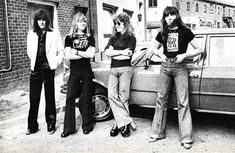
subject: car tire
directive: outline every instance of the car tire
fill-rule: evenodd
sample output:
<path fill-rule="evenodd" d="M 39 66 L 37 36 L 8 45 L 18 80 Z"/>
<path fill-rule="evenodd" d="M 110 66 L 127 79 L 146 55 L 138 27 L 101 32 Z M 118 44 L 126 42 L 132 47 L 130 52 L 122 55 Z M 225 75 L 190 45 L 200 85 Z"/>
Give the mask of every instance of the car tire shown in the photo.
<path fill-rule="evenodd" d="M 107 94 L 107 90 L 103 87 L 96 85 L 95 90 L 95 92 L 92 98 L 92 102 L 93 102 L 95 108 L 95 112 L 94 112 L 93 116 L 96 121 L 102 121 L 110 119 L 112 115 L 111 108 L 109 103 Z"/>

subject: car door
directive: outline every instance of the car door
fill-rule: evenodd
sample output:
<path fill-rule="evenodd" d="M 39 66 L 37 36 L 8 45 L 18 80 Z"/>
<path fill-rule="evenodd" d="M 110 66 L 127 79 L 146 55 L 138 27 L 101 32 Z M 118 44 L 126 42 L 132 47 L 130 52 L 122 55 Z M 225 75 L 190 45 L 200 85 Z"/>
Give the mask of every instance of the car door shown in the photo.
<path fill-rule="evenodd" d="M 131 103 L 148 106 L 155 106 L 156 99 L 157 93 L 160 88 L 159 83 L 160 85 L 160 80 L 159 76 L 160 72 L 160 63 L 161 65 L 160 59 L 156 56 L 155 55 L 150 58 L 150 63 L 148 68 L 147 69 L 142 66 L 143 67 L 138 67 L 134 68 L 134 72 L 131 85 Z M 202 66 L 202 62 L 196 63 L 198 62 L 192 62 L 199 57 L 195 57 L 195 59 L 187 59 L 188 63 L 189 81 L 190 104 L 192 108 L 198 108 L 199 106 L 199 96 L 200 82 Z M 176 93 L 175 88 L 173 83 L 170 93 L 169 98 L 169 107 L 176 108 L 177 108 Z M 205 46 L 206 36 L 204 35 L 196 35 L 196 40 L 199 46 L 202 46 L 204 51 Z M 193 47 L 189 44 L 188 51 L 193 51 Z"/>
<path fill-rule="evenodd" d="M 158 86 L 160 70 L 160 65 L 150 65 L 147 70 L 143 67 L 138 67 L 134 69 L 134 72 L 131 85 L 131 101 L 132 103 L 144 106 L 155 106 L 155 104 L 157 93 L 159 86 Z"/>
<path fill-rule="evenodd" d="M 201 84 L 200 107 L 202 111 L 212 112 L 227 113 L 235 113 L 235 53 L 234 49 L 235 35 L 234 33 L 218 33 L 216 34 L 212 34 L 208 36 L 207 46 L 206 50 L 208 55 L 203 68 Z"/>
<path fill-rule="evenodd" d="M 199 108 L 200 94 L 200 87 L 202 71 L 203 63 L 202 55 L 200 55 L 190 59 L 186 59 L 189 77 L 189 98 L 190 108 L 194 109 L 198 109 Z M 176 92 L 174 82 L 170 92 L 169 99 L 169 104 L 168 106 L 172 108 L 177 108 L 177 103 Z M 204 50 L 205 50 L 206 35 L 205 35 L 199 34 L 201 35 L 196 35 L 195 38 L 198 45 Z M 189 52 L 194 51 L 193 47 L 189 43 L 187 52 Z"/>

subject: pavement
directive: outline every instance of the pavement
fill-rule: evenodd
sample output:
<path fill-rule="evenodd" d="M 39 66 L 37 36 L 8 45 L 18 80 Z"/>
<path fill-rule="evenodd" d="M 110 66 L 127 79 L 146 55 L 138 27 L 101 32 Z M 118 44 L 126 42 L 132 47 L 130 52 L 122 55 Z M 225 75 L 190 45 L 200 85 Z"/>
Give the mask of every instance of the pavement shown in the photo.
<path fill-rule="evenodd" d="M 39 115 L 39 123 L 40 129 L 37 133 L 30 135 L 25 135 L 26 129 L 26 122 L 22 119 L 9 126 L 1 126 L 0 139 L 0 152 L 3 153 L 235 153 L 235 125 L 234 121 L 235 117 L 221 115 L 193 113 L 194 123 L 194 143 L 191 149 L 187 150 L 182 147 L 179 142 L 178 126 L 177 121 L 177 111 L 171 111 L 168 113 L 167 130 L 167 136 L 165 139 L 152 143 L 147 142 L 150 131 L 151 124 L 153 113 L 153 109 L 131 108 L 131 113 L 138 127 L 136 132 L 131 131 L 131 136 L 127 138 L 123 138 L 120 134 L 116 137 L 110 137 L 109 132 L 114 121 L 113 119 L 101 122 L 97 122 L 93 131 L 89 135 L 84 135 L 81 128 L 81 121 L 82 119 L 77 108 L 76 107 L 77 116 L 76 121 L 76 125 L 78 132 L 65 138 L 61 138 L 60 135 L 63 130 L 63 121 L 64 113 L 62 112 L 57 115 L 57 130 L 52 136 L 47 132 L 44 115 Z"/>
<path fill-rule="evenodd" d="M 112 126 L 114 119 L 96 123 L 94 130 L 89 135 L 84 135 L 81 129 L 81 122 L 82 118 L 77 107 L 76 110 L 76 125 L 78 132 L 65 138 L 61 138 L 60 135 L 63 130 L 64 107 L 65 101 L 65 95 L 58 92 L 62 81 L 62 75 L 60 74 L 56 76 L 57 117 L 56 132 L 51 136 L 47 131 L 44 114 L 44 98 L 42 93 L 42 101 L 39 110 L 40 110 L 38 118 L 39 126 L 40 130 L 36 133 L 31 135 L 25 135 L 27 124 L 28 104 L 21 105 L 23 107 L 16 108 L 8 118 L 0 121 L 0 153 L 235 153 L 235 116 L 229 115 L 223 115 L 202 113 L 192 112 L 194 128 L 194 143 L 191 149 L 187 150 L 182 147 L 179 142 L 177 111 L 169 110 L 167 122 L 167 137 L 154 143 L 148 143 L 148 138 L 150 130 L 154 109 L 146 108 L 140 108 L 131 106 L 131 115 L 136 123 L 138 128 L 135 132 L 131 131 L 131 136 L 127 138 L 123 138 L 120 134 L 116 137 L 110 137 L 109 132 Z M 22 91 L 0 97 L 3 100 L 13 101 L 16 99 L 15 103 L 22 101 L 27 101 L 28 95 L 28 91 Z M 24 104 L 28 102 L 20 102 Z"/>
<path fill-rule="evenodd" d="M 23 87 L 20 88 L 16 90 L 11 91 L 8 93 L 1 95 L 0 96 L 0 108 L 1 112 L 0 119 L 0 127 L 3 127 L 16 124 L 17 123 L 23 121 L 27 121 L 29 106 L 29 88 L 27 83 L 24 83 Z M 59 114 L 65 110 L 65 104 L 66 94 L 64 94 L 60 92 L 61 88 L 61 84 L 62 86 L 64 84 L 63 79 L 63 70 L 58 70 L 57 72 L 56 70 L 55 83 L 55 88 L 56 106 L 56 110 L 57 114 Z M 45 112 L 45 104 L 44 87 L 42 87 L 42 91 L 41 96 L 39 108 L 39 118 L 43 116 Z"/>

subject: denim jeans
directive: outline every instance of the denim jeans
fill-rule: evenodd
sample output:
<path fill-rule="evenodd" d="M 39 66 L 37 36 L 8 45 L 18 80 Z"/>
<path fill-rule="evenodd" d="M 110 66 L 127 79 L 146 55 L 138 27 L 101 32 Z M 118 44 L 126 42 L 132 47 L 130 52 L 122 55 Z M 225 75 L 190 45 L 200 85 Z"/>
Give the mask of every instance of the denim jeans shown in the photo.
<path fill-rule="evenodd" d="M 41 92 L 42 88 L 42 84 L 44 83 L 45 97 L 46 108 L 45 112 L 46 122 L 49 127 L 50 123 L 52 126 L 55 126 L 56 122 L 56 114 L 55 95 L 54 82 L 55 70 L 51 70 L 48 68 L 49 69 L 44 69 L 36 71 L 31 71 L 30 78 L 30 106 L 28 118 L 28 129 L 32 131 L 34 131 L 38 129 L 38 122 L 37 122 L 39 106 L 40 102 Z"/>
<path fill-rule="evenodd" d="M 193 142 L 192 137 L 192 121 L 189 104 L 188 74 L 186 64 L 184 63 L 177 64 L 169 60 L 170 61 L 164 62 L 163 62 L 161 66 L 160 76 L 161 82 L 160 87 L 161 87 L 157 97 L 156 103 L 156 107 L 151 130 L 152 134 L 156 136 L 158 138 L 165 138 L 166 136 L 165 130 L 166 126 L 167 108 L 168 97 L 171 86 L 172 79 L 174 79 L 177 97 L 178 115 L 179 128 L 180 140 L 181 143 L 189 143 Z"/>
<path fill-rule="evenodd" d="M 131 67 L 119 67 L 117 68 L 111 68 L 108 83 L 108 95 L 109 101 L 113 114 L 115 120 L 118 127 L 119 128 L 133 122 L 133 120 L 130 116 L 129 109 L 129 101 L 130 89 L 130 85 L 132 77 L 133 71 Z"/>

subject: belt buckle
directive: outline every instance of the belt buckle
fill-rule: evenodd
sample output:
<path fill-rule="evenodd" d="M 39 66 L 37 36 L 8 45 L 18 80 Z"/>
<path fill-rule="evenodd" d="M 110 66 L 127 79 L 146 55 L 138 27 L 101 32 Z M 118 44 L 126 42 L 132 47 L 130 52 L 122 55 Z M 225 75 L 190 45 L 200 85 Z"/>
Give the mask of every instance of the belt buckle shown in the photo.
<path fill-rule="evenodd" d="M 169 63 L 174 63 L 176 59 L 174 58 L 168 58 L 167 61 L 171 62 Z"/>

